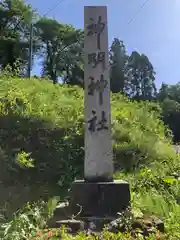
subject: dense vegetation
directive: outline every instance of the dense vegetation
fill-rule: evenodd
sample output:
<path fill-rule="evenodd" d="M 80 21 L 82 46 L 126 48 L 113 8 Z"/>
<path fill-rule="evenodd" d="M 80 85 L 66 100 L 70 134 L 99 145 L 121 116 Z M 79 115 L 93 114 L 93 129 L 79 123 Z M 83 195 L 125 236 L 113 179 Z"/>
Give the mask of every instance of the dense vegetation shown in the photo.
<path fill-rule="evenodd" d="M 3 0 L 0 4 L 0 28 L 1 32 L 0 39 L 0 67 L 2 71 L 9 65 L 14 72 L 17 66 L 21 69 L 18 73 L 19 77 L 29 76 L 31 67 L 35 64 L 34 59 L 38 58 L 42 59 L 41 70 L 41 77 L 48 76 L 56 85 L 60 81 L 67 84 L 83 86 L 84 69 L 83 64 L 83 30 L 79 29 L 75 29 L 72 25 L 62 24 L 55 20 L 39 16 L 32 6 L 25 3 L 24 0 Z M 163 111 L 161 116 L 164 121 L 170 128 L 174 135 L 173 141 L 178 142 L 180 138 L 179 128 L 177 124 L 179 121 L 179 84 L 173 86 L 169 86 L 163 83 L 159 93 L 156 88 L 156 75 L 154 67 L 146 55 L 134 51 L 128 56 L 125 45 L 120 39 L 115 38 L 110 46 L 109 61 L 110 71 L 111 89 L 114 94 L 120 92 L 134 100 L 141 100 L 158 101 L 162 106 Z"/>
<path fill-rule="evenodd" d="M 56 201 L 52 199 L 48 205 L 36 203 L 33 207 L 28 204 L 23 208 L 24 204 L 42 199 L 46 201 L 52 197 L 61 195 L 62 199 L 74 179 L 83 177 L 84 140 L 83 136 L 83 79 L 84 75 L 83 56 L 83 30 L 59 22 L 48 18 L 39 16 L 32 6 L 25 4 L 24 0 L 1 0 L 0 5 L 0 184 L 1 197 L 0 202 L 0 222 L 7 222 L 6 228 L 2 232 L 2 239 L 31 239 L 32 235 L 40 230 L 51 213 Z M 112 128 L 115 170 L 115 178 L 129 180 L 131 187 L 133 211 L 135 215 L 157 216 L 164 220 L 167 231 L 166 239 L 180 239 L 180 233 L 180 181 L 180 160 L 172 148 L 172 144 L 179 141 L 180 135 L 178 123 L 180 102 L 180 83 L 172 86 L 163 83 L 159 91 L 156 90 L 155 73 L 153 65 L 145 54 L 134 52 L 128 55 L 123 41 L 115 38 L 110 47 L 109 60 L 111 88 L 112 120 Z M 32 63 L 35 64 L 34 58 L 39 56 L 42 60 L 42 73 L 40 77 L 35 76 L 28 80 L 30 66 L 30 48 L 32 52 Z M 23 209 L 10 221 L 14 212 L 19 208 Z M 113 235 L 112 239 L 119 239 L 120 236 Z M 110 240 L 109 233 L 105 232 L 106 238 Z M 80 236 L 76 238 L 84 240 L 85 236 Z M 31 25 L 34 33 L 30 33 Z M 126 235 L 126 239 L 132 239 Z"/>
<path fill-rule="evenodd" d="M 8 220 L 16 209 L 21 207 L 28 201 L 38 201 L 40 198 L 46 200 L 53 196 L 63 195 L 64 188 L 68 187 L 74 178 L 82 177 L 83 161 L 84 152 L 83 147 L 84 143 L 83 134 L 83 90 L 78 87 L 71 87 L 68 85 L 53 85 L 50 80 L 22 79 L 10 77 L 4 74 L 1 78 L 0 132 L 1 131 L 0 137 L 1 155 L 0 161 L 1 167 L 1 198 L 0 202 L 2 211 L 1 214 Z M 112 119 L 113 137 L 114 157 L 116 165 L 115 177 L 119 179 L 127 179 L 131 185 L 133 208 L 135 212 L 152 215 L 155 214 L 164 220 L 169 234 L 179 237 L 180 231 L 179 181 L 177 177 L 180 172 L 180 163 L 179 158 L 175 153 L 171 146 L 171 138 L 169 130 L 165 127 L 160 119 L 160 107 L 154 103 L 138 102 L 133 102 L 124 97 L 120 94 L 112 95 Z M 11 231 L 18 228 L 11 224 L 6 239 L 12 239 Z M 25 223 L 20 227 L 30 234 Z"/>

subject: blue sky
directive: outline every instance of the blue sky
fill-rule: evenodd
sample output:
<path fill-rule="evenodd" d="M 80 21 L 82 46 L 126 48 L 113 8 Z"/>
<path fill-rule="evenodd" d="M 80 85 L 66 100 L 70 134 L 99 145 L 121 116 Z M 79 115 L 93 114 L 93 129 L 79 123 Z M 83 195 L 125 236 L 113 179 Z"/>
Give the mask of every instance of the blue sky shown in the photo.
<path fill-rule="evenodd" d="M 109 41 L 109 45 L 115 36 L 124 41 L 128 53 L 130 53 L 134 50 L 147 55 L 155 68 L 156 73 L 156 83 L 158 88 L 162 82 L 173 84 L 180 81 L 180 72 L 179 67 L 180 63 L 179 59 L 180 45 L 180 0 L 149 0 L 143 9 L 139 12 L 134 20 L 129 25 L 128 23 L 130 20 L 138 10 L 145 0 L 63 0 L 60 4 L 47 14 L 48 17 L 54 18 L 60 22 L 72 25 L 77 28 L 83 28 L 84 20 L 84 6 L 93 5 L 104 5 L 108 6 L 108 19 Z M 31 4 L 42 16 L 45 13 L 57 3 L 57 0 L 26 0 L 26 2 Z M 33 70 L 33 74 L 39 74 L 40 70 L 40 67 L 37 63 Z"/>

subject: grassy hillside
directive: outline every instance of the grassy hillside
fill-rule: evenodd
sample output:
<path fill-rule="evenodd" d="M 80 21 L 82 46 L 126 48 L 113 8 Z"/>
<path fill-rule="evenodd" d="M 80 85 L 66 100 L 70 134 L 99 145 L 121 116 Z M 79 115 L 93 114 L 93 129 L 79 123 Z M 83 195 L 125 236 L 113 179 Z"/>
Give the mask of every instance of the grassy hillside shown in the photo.
<path fill-rule="evenodd" d="M 83 136 L 83 90 L 76 87 L 62 86 L 55 86 L 48 81 L 20 79 L 1 77 L 0 85 L 0 189 L 2 196 L 0 200 L 1 212 L 7 218 L 18 208 L 22 206 L 25 202 L 42 198 L 47 199 L 52 196 L 57 195 L 61 195 L 64 188 L 66 189 L 75 177 L 78 178 L 83 176 L 84 141 Z M 180 235 L 180 207 L 178 203 L 180 194 L 180 181 L 175 178 L 173 174 L 180 175 L 180 159 L 176 155 L 171 146 L 171 137 L 169 132 L 159 118 L 159 108 L 156 104 L 150 103 L 139 103 L 130 101 L 119 94 L 112 96 L 112 130 L 115 166 L 116 168 L 115 177 L 126 179 L 131 183 L 132 197 L 133 208 L 148 214 L 155 214 L 164 219 L 171 234 L 176 231 Z"/>

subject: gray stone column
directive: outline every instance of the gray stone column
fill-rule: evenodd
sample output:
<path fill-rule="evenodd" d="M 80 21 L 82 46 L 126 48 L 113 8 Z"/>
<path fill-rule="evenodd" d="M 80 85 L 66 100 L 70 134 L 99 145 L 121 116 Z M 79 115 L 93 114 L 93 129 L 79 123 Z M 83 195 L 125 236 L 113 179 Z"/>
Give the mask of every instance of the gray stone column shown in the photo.
<path fill-rule="evenodd" d="M 107 17 L 107 7 L 103 6 L 95 7 L 89 6 L 84 8 L 84 20 L 85 24 L 84 28 L 85 32 L 84 48 L 85 58 L 85 74 L 84 78 L 85 90 L 84 98 L 85 118 L 85 152 L 84 175 L 85 180 L 94 181 L 105 181 L 112 180 L 113 172 L 113 156 L 112 152 L 111 129 L 111 119 L 110 96 L 110 86 L 108 66 L 108 40 Z"/>
<path fill-rule="evenodd" d="M 85 76 L 84 80 L 85 84 L 85 94 L 84 98 L 85 116 L 85 152 L 84 175 L 84 180 L 76 180 L 72 185 L 70 199 L 70 212 L 75 215 L 80 211 L 79 206 L 81 206 L 81 212 L 76 218 L 89 222 L 98 218 L 104 221 L 117 218 L 117 213 L 122 212 L 130 206 L 130 189 L 128 183 L 120 180 L 113 180 L 113 158 L 111 136 L 111 131 L 110 86 L 108 70 L 108 42 L 107 19 L 107 7 L 89 7 L 85 7 L 85 40 L 84 44 L 85 58 Z"/>

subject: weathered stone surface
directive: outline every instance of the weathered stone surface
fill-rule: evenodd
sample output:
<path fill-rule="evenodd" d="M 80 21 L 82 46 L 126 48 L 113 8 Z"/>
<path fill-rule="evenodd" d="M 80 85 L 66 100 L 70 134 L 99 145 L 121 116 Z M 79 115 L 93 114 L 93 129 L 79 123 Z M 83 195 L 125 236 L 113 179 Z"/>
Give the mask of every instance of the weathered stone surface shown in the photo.
<path fill-rule="evenodd" d="M 80 218 L 80 220 L 82 220 L 85 224 L 85 229 L 88 230 L 99 232 L 102 231 L 102 230 L 104 227 L 105 226 L 115 219 L 114 217 L 98 218 L 100 217 L 88 217 L 84 218 Z"/>
<path fill-rule="evenodd" d="M 70 218 L 69 203 L 65 202 L 60 204 L 59 204 L 55 210 L 53 216 L 47 223 L 48 227 L 53 228 L 54 226 L 55 228 L 57 224 L 55 223 L 58 221 L 59 221 Z"/>
<path fill-rule="evenodd" d="M 89 181 L 111 181 L 113 174 L 113 158 L 111 136 L 111 125 L 110 121 L 111 117 L 110 100 L 110 85 L 108 69 L 108 41 L 107 18 L 107 7 L 92 6 L 88 7 L 85 7 L 84 16 L 85 39 L 84 46 L 85 63 L 84 70 L 84 87 L 85 126 L 85 153 L 84 174 L 84 178 Z"/>
<path fill-rule="evenodd" d="M 58 205 L 54 213 L 54 216 L 57 216 L 67 218 L 70 216 L 69 207 L 69 203 L 67 202 L 63 203 L 60 203 L 62 204 Z"/>
<path fill-rule="evenodd" d="M 70 201 L 70 209 L 71 213 L 75 215 L 80 214 L 76 217 L 98 217 L 102 218 L 111 217 L 117 217 L 117 213 L 123 211 L 130 206 L 130 193 L 129 184 L 123 181 L 103 182 L 95 183 L 91 183 L 83 181 L 75 181 L 72 186 Z"/>
<path fill-rule="evenodd" d="M 76 217 L 79 219 L 73 219 L 72 216 L 69 219 L 64 217 L 64 220 L 60 214 L 59 218 L 57 218 L 53 217 L 53 224 L 48 224 L 48 227 L 52 228 L 58 228 L 64 225 L 69 231 L 70 232 L 74 234 L 80 231 L 83 231 L 91 235 L 95 232 L 99 232 L 100 233 L 104 228 L 106 225 L 106 229 L 110 232 L 116 233 L 121 232 L 125 232 L 129 230 L 131 233 L 133 237 L 137 237 L 137 235 L 145 236 L 149 236 L 150 234 L 154 233 L 158 230 L 163 234 L 165 231 L 165 229 L 163 221 L 155 216 L 150 216 L 134 217 L 132 213 L 128 209 L 123 212 L 122 216 L 118 218 L 114 217 L 93 217 L 95 216 L 89 217 Z M 63 209 L 63 206 L 59 207 Z"/>
<path fill-rule="evenodd" d="M 65 226 L 68 230 L 69 228 L 69 232 L 73 233 L 77 233 L 79 231 L 83 231 L 84 229 L 84 223 L 83 221 L 71 219 L 72 220 L 66 220 L 56 221 L 56 227 L 59 228 L 63 226 Z"/>
<path fill-rule="evenodd" d="M 122 224 L 122 218 L 118 218 L 110 222 L 107 226 L 107 230 L 114 233 L 123 232 L 125 232 L 125 226 L 123 222 Z"/>
<path fill-rule="evenodd" d="M 162 233 L 164 233 L 164 223 L 159 219 L 153 216 L 150 217 L 146 218 L 148 217 L 136 218 L 132 218 L 128 223 L 125 223 L 124 219 L 120 217 L 110 222 L 107 226 L 107 230 L 114 233 L 123 232 L 127 231 L 127 229 L 131 229 L 132 234 L 137 235 L 135 234 L 140 234 L 144 236 L 147 236 L 151 234 L 156 232 L 156 230 L 158 230 Z"/>

